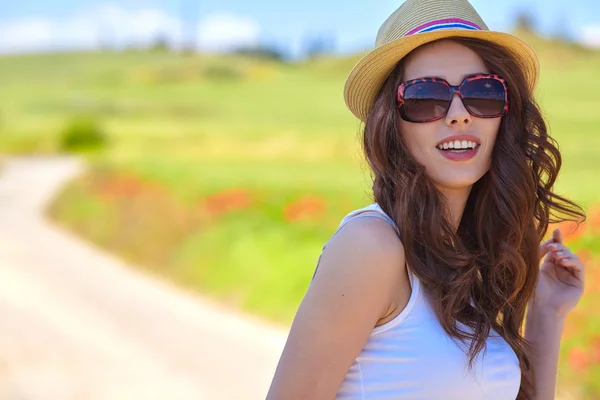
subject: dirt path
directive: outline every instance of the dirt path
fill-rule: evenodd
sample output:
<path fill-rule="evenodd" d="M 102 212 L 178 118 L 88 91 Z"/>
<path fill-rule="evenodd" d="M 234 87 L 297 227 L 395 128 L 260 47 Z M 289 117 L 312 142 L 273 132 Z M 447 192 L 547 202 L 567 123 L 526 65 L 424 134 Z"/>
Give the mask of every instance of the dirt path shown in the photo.
<path fill-rule="evenodd" d="M 206 399 L 213 400 L 264 399 L 287 335 L 286 331 L 249 317 L 236 314 L 215 303 L 156 278 L 147 276 L 113 256 L 54 226 L 42 214 L 43 208 L 64 183 L 84 169 L 76 159 L 60 158 L 15 159 L 6 159 L 0 177 L 0 400 L 69 400 Z"/>

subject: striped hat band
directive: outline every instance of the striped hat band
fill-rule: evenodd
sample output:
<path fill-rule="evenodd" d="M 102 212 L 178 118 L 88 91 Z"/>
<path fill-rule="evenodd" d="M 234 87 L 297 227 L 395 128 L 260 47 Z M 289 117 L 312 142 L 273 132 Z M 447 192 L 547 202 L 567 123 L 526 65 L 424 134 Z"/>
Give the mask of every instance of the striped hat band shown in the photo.
<path fill-rule="evenodd" d="M 425 23 L 408 32 L 408 33 L 403 36 L 407 36 L 420 33 L 429 32 L 446 29 L 456 29 L 479 30 L 483 30 L 480 26 L 473 22 L 458 18 L 446 18 Z"/>

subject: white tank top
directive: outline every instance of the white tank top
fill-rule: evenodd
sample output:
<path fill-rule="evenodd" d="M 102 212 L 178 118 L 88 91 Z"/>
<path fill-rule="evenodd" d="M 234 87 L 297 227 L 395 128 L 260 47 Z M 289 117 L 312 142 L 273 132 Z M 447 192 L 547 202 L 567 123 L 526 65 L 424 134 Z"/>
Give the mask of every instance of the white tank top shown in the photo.
<path fill-rule="evenodd" d="M 421 289 L 420 281 L 407 265 L 412 291 L 407 305 L 398 316 L 382 325 L 375 327 L 367 341 L 349 369 L 334 399 L 353 400 L 401 400 L 408 399 L 431 400 L 515 400 L 522 380 L 518 358 L 507 342 L 492 329 L 485 348 L 477 355 L 471 372 L 468 368 L 467 346 L 457 340 L 452 340 L 441 327 Z M 334 235 L 351 219 L 365 217 L 374 217 L 387 220 L 398 230 L 392 219 L 376 203 L 353 211 L 344 217 Z M 469 330 L 467 326 L 459 322 L 460 329 Z M 368 213 L 363 211 L 377 211 Z"/>

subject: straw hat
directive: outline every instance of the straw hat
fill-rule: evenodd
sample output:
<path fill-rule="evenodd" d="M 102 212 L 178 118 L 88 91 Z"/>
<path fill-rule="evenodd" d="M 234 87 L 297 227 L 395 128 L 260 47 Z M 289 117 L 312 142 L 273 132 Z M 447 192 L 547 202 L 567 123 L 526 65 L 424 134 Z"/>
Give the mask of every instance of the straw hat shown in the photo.
<path fill-rule="evenodd" d="M 344 89 L 345 103 L 352 113 L 364 122 L 381 86 L 398 61 L 419 46 L 435 40 L 453 36 L 484 39 L 501 45 L 511 50 L 518 57 L 532 91 L 536 87 L 539 71 L 539 63 L 535 51 L 523 41 L 507 33 L 490 31 L 472 5 L 466 0 L 407 0 L 387 18 L 377 33 L 375 49 L 362 58 L 353 68 L 347 78 Z"/>

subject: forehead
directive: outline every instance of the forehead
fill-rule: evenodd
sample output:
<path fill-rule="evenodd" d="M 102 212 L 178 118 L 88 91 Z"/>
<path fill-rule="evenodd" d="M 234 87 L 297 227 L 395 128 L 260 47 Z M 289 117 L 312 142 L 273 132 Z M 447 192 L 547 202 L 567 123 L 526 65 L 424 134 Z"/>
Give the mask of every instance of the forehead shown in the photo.
<path fill-rule="evenodd" d="M 406 58 L 403 76 L 403 81 L 426 77 L 438 77 L 447 80 L 450 84 L 457 85 L 463 80 L 466 75 L 489 72 L 480 56 L 472 50 L 458 43 L 449 40 L 445 40 L 424 45 L 415 50 Z"/>

